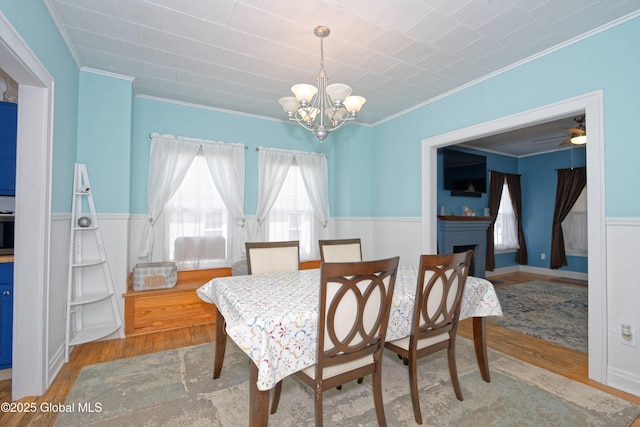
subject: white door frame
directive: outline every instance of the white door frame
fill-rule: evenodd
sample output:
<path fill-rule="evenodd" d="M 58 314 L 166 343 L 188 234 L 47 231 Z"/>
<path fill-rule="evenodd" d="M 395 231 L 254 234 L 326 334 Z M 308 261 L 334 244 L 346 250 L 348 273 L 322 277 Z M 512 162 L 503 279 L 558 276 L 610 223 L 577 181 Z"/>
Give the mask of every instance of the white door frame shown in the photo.
<path fill-rule="evenodd" d="M 549 121 L 561 117 L 567 117 L 583 111 L 586 115 L 586 128 L 589 139 L 586 149 L 587 153 L 588 207 L 588 276 L 589 280 L 588 295 L 589 318 L 588 325 L 589 378 L 607 385 L 607 341 L 608 319 L 607 314 L 606 243 L 604 165 L 603 94 L 601 90 L 591 93 L 466 128 L 424 139 L 422 143 L 422 208 L 423 250 L 427 253 L 435 253 L 437 237 L 436 213 L 437 209 L 437 148 L 452 145 Z"/>
<path fill-rule="evenodd" d="M 48 318 L 51 209 L 51 158 L 53 115 L 53 79 L 6 17 L 0 11 L 0 67 L 19 83 L 16 182 L 16 212 L 15 231 L 20 240 L 16 241 L 14 269 L 14 300 L 12 374 L 12 397 L 14 401 L 26 396 L 41 396 L 50 382 L 48 364 Z"/>

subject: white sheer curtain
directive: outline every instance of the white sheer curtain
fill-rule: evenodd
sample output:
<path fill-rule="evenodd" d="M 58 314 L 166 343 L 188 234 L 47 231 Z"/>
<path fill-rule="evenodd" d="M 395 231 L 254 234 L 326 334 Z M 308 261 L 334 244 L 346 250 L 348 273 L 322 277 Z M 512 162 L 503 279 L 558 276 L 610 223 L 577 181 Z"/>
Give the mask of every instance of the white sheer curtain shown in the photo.
<path fill-rule="evenodd" d="M 294 153 L 291 151 L 268 149 L 260 147 L 258 153 L 258 161 L 259 165 L 258 178 L 258 202 L 256 215 L 257 227 L 252 233 L 252 240 L 262 241 L 266 240 L 267 229 L 263 225 L 271 209 L 281 190 L 289 169 L 293 163 Z"/>
<path fill-rule="evenodd" d="M 274 204 L 281 192 L 289 170 L 293 165 L 298 168 L 316 219 L 321 227 L 326 227 L 330 217 L 328 191 L 328 168 L 325 154 L 275 149 L 260 147 L 258 155 L 259 163 L 258 204 L 256 215 L 257 227 L 252 234 L 252 238 L 256 240 L 266 240 L 268 236 L 268 228 L 265 223 Z"/>
<path fill-rule="evenodd" d="M 495 250 L 504 250 L 517 249 L 519 248 L 517 223 L 508 185 L 506 179 L 505 180 L 500 203 L 494 227 L 494 246 Z"/>
<path fill-rule="evenodd" d="M 195 157 L 201 148 L 204 155 L 213 181 L 223 201 L 233 218 L 236 225 L 240 227 L 244 227 L 244 176 L 245 166 L 244 155 L 245 149 L 243 144 L 231 144 L 214 141 L 177 137 L 170 135 L 163 135 L 153 134 L 151 144 L 147 197 L 149 220 L 144 229 L 139 257 L 151 260 L 154 237 L 153 226 L 161 215 L 165 206 L 183 181 Z"/>
<path fill-rule="evenodd" d="M 300 171 L 311 203 L 315 214 L 322 227 L 328 226 L 329 216 L 327 161 L 326 155 L 311 154 L 303 153 L 296 153 L 295 158 Z"/>
<path fill-rule="evenodd" d="M 565 246 L 565 250 L 568 255 L 579 256 L 586 256 L 588 252 L 587 202 L 587 187 L 585 186 L 571 210 L 562 223 L 563 234 Z"/>
<path fill-rule="evenodd" d="M 151 260 L 154 239 L 153 232 L 153 227 L 162 213 L 165 205 L 182 182 L 189 168 L 199 149 L 200 145 L 171 136 L 157 135 L 153 134 L 151 144 L 148 179 L 147 202 L 149 218 L 143 230 L 142 240 L 139 254 L 140 258 Z"/>
<path fill-rule="evenodd" d="M 230 212 L 236 224 L 240 226 L 244 226 L 244 188 L 245 166 L 245 146 L 242 144 L 218 143 L 210 143 L 201 145 L 211 176 L 216 187 L 227 208 Z"/>

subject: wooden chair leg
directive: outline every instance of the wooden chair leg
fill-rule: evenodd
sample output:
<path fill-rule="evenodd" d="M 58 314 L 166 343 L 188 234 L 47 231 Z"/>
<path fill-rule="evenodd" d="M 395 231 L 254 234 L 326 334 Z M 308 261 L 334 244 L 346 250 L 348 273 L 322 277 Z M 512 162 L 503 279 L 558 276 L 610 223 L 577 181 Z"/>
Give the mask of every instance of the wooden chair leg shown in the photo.
<path fill-rule="evenodd" d="M 450 339 L 449 346 L 447 350 L 449 367 L 451 379 L 455 394 L 458 400 L 463 401 L 463 398 L 460 386 L 458 377 L 456 360 L 455 355 L 455 336 Z"/>
<path fill-rule="evenodd" d="M 216 379 L 220 377 L 222 367 L 224 360 L 225 351 L 226 347 L 226 341 L 227 337 L 226 332 L 226 324 L 224 318 L 219 311 L 217 311 L 216 318 L 216 346 L 214 358 L 214 364 L 213 379 Z"/>
<path fill-rule="evenodd" d="M 410 358 L 408 368 L 409 373 L 410 389 L 413 409 L 414 411 L 414 417 L 417 424 L 423 424 L 421 413 L 418 391 L 417 363 L 417 361 L 415 358 Z"/>
<path fill-rule="evenodd" d="M 320 386 L 316 384 L 315 401 L 315 421 L 316 427 L 323 427 L 323 403 L 322 390 Z"/>
<path fill-rule="evenodd" d="M 277 410 L 279 403 L 281 393 L 282 385 L 282 380 L 278 382 L 274 388 L 274 390 L 272 404 L 270 414 L 275 414 Z"/>
<path fill-rule="evenodd" d="M 379 368 L 372 375 L 373 392 L 374 398 L 374 403 L 378 424 L 381 427 L 387 427 L 386 418 L 384 410 L 383 398 L 382 394 L 382 390 L 381 369 Z"/>

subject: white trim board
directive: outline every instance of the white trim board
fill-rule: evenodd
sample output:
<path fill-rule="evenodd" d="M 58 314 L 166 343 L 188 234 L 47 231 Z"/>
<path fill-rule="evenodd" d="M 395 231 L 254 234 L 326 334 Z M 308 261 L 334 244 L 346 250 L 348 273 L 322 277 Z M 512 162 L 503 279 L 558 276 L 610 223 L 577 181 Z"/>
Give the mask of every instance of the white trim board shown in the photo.
<path fill-rule="evenodd" d="M 13 334 L 12 399 L 16 400 L 26 396 L 42 395 L 50 383 L 55 373 L 48 369 L 48 341 L 49 337 L 48 310 L 50 275 L 51 156 L 53 133 L 53 79 L 4 14 L 0 13 L 0 66 L 19 84 L 16 183 L 16 235 L 20 236 L 15 249 L 14 276 L 14 321 Z"/>

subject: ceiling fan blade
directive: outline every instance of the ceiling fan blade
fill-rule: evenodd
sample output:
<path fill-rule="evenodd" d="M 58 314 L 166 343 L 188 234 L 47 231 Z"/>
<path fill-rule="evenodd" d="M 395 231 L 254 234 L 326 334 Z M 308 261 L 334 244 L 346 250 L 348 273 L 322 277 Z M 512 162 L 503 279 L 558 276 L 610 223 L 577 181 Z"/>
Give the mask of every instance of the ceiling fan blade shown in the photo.
<path fill-rule="evenodd" d="M 577 128 L 566 128 L 565 130 L 571 133 L 573 133 L 583 135 L 585 134 L 585 131 L 581 129 Z"/>
<path fill-rule="evenodd" d="M 556 136 L 544 138 L 534 139 L 530 141 L 532 142 L 537 142 L 550 140 L 554 139 L 563 138 L 567 136 L 565 135 L 560 135 Z"/>
<path fill-rule="evenodd" d="M 570 137 L 566 139 L 558 146 L 562 146 L 569 145 L 571 144 L 571 138 L 573 137 Z"/>

